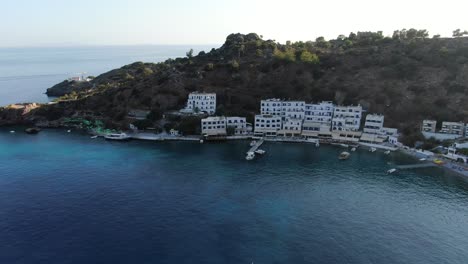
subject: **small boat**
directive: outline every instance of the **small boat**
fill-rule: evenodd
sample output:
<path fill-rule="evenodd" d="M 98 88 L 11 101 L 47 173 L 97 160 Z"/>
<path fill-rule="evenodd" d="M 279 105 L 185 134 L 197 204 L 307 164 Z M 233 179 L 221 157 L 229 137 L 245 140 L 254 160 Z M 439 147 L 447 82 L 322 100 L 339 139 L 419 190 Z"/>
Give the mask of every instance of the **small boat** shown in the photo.
<path fill-rule="evenodd" d="M 246 158 L 244 159 L 249 160 L 253 160 L 255 157 L 255 153 L 253 152 L 248 152 Z"/>
<path fill-rule="evenodd" d="M 257 142 L 255 140 L 251 142 L 250 145 L 251 147 L 255 145 Z"/>
<path fill-rule="evenodd" d="M 11 130 L 10 133 L 15 133 L 15 131 L 13 130 Z"/>
<path fill-rule="evenodd" d="M 373 147 L 368 150 L 371 152 L 375 152 L 376 150 L 377 149 Z"/>
<path fill-rule="evenodd" d="M 354 147 L 350 149 L 352 150 L 350 151 L 354 151 L 352 152 L 356 151 L 356 147 Z"/>
<path fill-rule="evenodd" d="M 26 128 L 25 131 L 27 134 L 38 134 L 41 130 L 42 129 L 35 127 L 31 127 L 33 128 Z"/>
<path fill-rule="evenodd" d="M 95 139 L 99 136 L 95 135 L 90 137 L 91 139 Z"/>
<path fill-rule="evenodd" d="M 428 159 L 424 158 L 420 158 L 419 161 L 426 161 Z"/>
<path fill-rule="evenodd" d="M 388 150 L 384 152 L 384 154 L 389 155 L 390 154 L 390 150 Z"/>
<path fill-rule="evenodd" d="M 105 139 L 110 140 L 116 140 L 120 141 L 129 140 L 131 137 L 125 133 L 112 133 L 104 136 Z"/>
<path fill-rule="evenodd" d="M 204 140 L 202 139 L 201 138 L 199 142 L 202 144 L 204 143 Z"/>
<path fill-rule="evenodd" d="M 338 160 L 345 160 L 349 158 L 350 154 L 349 152 L 344 152 L 340 153 L 340 154 L 338 158 L 340 159 Z"/>
<path fill-rule="evenodd" d="M 259 149 L 255 151 L 255 154 L 263 155 L 267 152 L 265 150 Z"/>
<path fill-rule="evenodd" d="M 444 163 L 445 162 L 439 159 L 435 159 L 434 161 L 433 159 L 433 163 L 434 163 L 438 165 L 443 165 Z"/>
<path fill-rule="evenodd" d="M 67 133 L 71 133 L 71 130 L 67 130 Z"/>
<path fill-rule="evenodd" d="M 393 169 L 390 169 L 386 172 L 389 174 L 391 174 L 397 171 L 395 168 L 391 168 Z"/>

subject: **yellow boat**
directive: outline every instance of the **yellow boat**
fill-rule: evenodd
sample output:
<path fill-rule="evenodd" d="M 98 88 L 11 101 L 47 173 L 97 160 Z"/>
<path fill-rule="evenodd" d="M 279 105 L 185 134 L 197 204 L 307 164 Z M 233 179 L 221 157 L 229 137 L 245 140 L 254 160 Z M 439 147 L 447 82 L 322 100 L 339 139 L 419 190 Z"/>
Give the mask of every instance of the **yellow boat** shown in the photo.
<path fill-rule="evenodd" d="M 444 164 L 444 161 L 443 161 L 439 159 L 435 159 L 434 161 L 433 159 L 433 163 L 438 164 L 436 165 L 440 165 Z"/>

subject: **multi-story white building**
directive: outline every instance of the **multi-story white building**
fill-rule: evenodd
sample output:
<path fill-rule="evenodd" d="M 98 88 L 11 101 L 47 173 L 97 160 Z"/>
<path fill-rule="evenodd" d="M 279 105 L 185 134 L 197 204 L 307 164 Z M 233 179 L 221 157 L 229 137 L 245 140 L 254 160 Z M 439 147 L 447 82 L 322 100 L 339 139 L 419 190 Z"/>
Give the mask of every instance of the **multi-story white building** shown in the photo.
<path fill-rule="evenodd" d="M 305 121 L 307 121 L 323 123 L 331 124 L 334 108 L 334 103 L 325 101 L 317 104 L 305 104 Z"/>
<path fill-rule="evenodd" d="M 465 137 L 467 137 L 468 139 L 468 122 L 465 127 Z"/>
<path fill-rule="evenodd" d="M 382 132 L 384 121 L 384 117 L 383 115 L 373 114 L 368 114 L 366 117 L 364 127 L 364 133 L 373 134 L 382 134 Z"/>
<path fill-rule="evenodd" d="M 301 134 L 302 130 L 303 119 L 295 118 L 287 118 L 284 122 L 283 120 L 283 125 L 281 130 L 277 132 L 278 135 L 285 136 L 296 136 Z"/>
<path fill-rule="evenodd" d="M 208 117 L 201 120 L 201 122 L 202 134 L 207 136 L 226 135 L 227 131 L 226 130 L 226 118 L 223 116 L 214 116 L 212 117 Z"/>
<path fill-rule="evenodd" d="M 465 127 L 464 123 L 458 122 L 448 122 L 444 121 L 443 123 L 442 121 L 442 126 L 440 131 L 441 133 L 450 134 L 454 134 L 458 135 L 463 136 L 465 131 Z"/>
<path fill-rule="evenodd" d="M 435 133 L 436 131 L 436 129 L 437 121 L 433 120 L 423 120 L 422 131 L 424 132 L 428 132 Z"/>
<path fill-rule="evenodd" d="M 279 99 L 267 99 L 265 100 L 261 100 L 261 114 L 264 115 L 272 115 L 281 116 L 282 108 L 282 101 Z"/>
<path fill-rule="evenodd" d="M 226 123 L 227 127 L 233 127 L 235 130 L 235 134 L 238 135 L 243 135 L 248 134 L 247 124 L 246 119 L 245 117 L 227 117 L 226 119 Z"/>
<path fill-rule="evenodd" d="M 326 123 L 307 121 L 307 120 L 303 122 L 302 129 L 302 133 L 301 135 L 307 138 L 331 138 L 330 126 L 331 125 Z"/>
<path fill-rule="evenodd" d="M 280 116 L 274 115 L 256 115 L 255 118 L 254 130 L 254 134 L 257 136 L 275 136 L 277 135 L 277 131 L 281 129 L 282 127 L 282 120 Z"/>
<path fill-rule="evenodd" d="M 187 103 L 186 108 L 181 111 L 185 112 L 194 113 L 205 112 L 211 115 L 215 113 L 216 109 L 216 94 L 214 93 L 205 93 L 193 92 L 189 94 Z"/>
<path fill-rule="evenodd" d="M 305 114 L 305 102 L 303 101 L 284 101 L 282 102 L 281 115 L 284 121 L 285 120 L 289 118 L 296 119 L 302 119 L 303 121 Z"/>
<path fill-rule="evenodd" d="M 359 131 L 362 114 L 362 106 L 358 105 L 359 106 L 335 106 L 333 115 L 332 124 L 332 131 Z"/>

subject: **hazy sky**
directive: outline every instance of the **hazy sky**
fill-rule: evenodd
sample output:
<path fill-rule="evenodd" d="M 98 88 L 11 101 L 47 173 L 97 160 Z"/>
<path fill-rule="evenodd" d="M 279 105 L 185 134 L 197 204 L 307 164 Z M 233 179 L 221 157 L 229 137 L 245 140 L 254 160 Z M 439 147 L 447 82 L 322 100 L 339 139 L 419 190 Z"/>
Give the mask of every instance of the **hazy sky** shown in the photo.
<path fill-rule="evenodd" d="M 426 0 L 319 0 L 234 0 L 230 1 L 210 0 L 72 0 L 0 0 L 0 46 L 88 45 L 163 44 L 222 44 L 229 33 L 238 32 L 244 33 L 255 32 L 267 38 L 283 42 L 287 40 L 311 40 L 323 35 L 328 39 L 354 31 L 381 31 L 390 36 L 394 29 L 409 28 L 427 29 L 433 35 L 451 36 L 451 31 L 457 28 L 468 29 L 468 0 L 446 0 L 442 1 Z"/>

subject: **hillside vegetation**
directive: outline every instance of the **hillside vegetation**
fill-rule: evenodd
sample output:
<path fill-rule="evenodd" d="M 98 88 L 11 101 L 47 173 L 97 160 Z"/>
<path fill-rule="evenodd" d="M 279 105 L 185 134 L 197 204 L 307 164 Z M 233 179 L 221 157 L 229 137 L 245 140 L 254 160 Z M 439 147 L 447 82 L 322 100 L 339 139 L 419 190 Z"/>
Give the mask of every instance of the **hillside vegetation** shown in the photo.
<path fill-rule="evenodd" d="M 461 31 L 457 38 L 428 38 L 427 30 L 396 30 L 392 37 L 384 37 L 381 32 L 359 32 L 328 41 L 322 38 L 311 41 L 280 44 L 272 40 L 264 40 L 256 34 L 231 34 L 220 48 L 194 55 L 190 50 L 184 58 L 170 59 L 162 63 L 134 63 L 98 76 L 88 83 L 63 83 L 48 92 L 64 96 L 59 99 L 60 103 L 41 107 L 24 118 L 31 121 L 52 121 L 67 116 L 79 116 L 104 119 L 109 126 L 127 126 L 126 114 L 131 109 L 143 109 L 153 111 L 151 121 L 156 122 L 163 112 L 182 108 L 190 91 L 217 92 L 218 114 L 238 115 L 247 116 L 251 121 L 254 114 L 259 112 L 259 100 L 267 98 L 301 99 L 314 102 L 331 100 L 338 104 L 361 104 L 367 111 L 385 114 L 386 126 L 399 128 L 408 140 L 417 134 L 421 120 L 426 118 L 455 121 L 468 121 L 468 40 Z M 3 114 L 3 122 L 12 116 Z"/>

